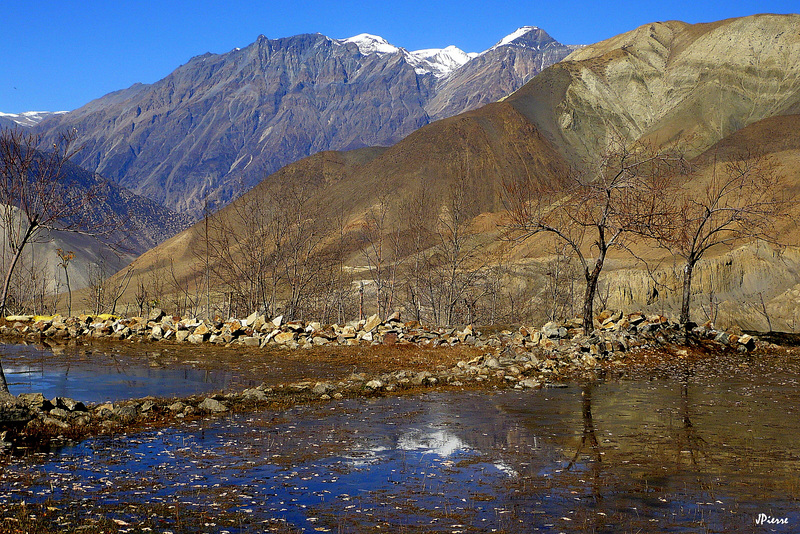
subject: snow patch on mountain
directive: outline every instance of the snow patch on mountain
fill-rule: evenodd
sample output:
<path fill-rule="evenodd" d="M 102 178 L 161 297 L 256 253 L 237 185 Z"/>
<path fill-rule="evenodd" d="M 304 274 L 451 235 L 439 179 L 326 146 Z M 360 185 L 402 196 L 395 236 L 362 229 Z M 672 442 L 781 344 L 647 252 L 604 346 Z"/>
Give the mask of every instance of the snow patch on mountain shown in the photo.
<path fill-rule="evenodd" d="M 341 43 L 355 43 L 358 47 L 361 54 L 366 55 L 375 53 L 380 54 L 387 54 L 396 53 L 401 50 L 390 43 L 382 37 L 365 33 L 363 33 L 346 39 L 336 40 Z"/>
<path fill-rule="evenodd" d="M 472 58 L 477 57 L 477 53 L 467 53 L 456 47 L 451 45 L 443 49 L 426 49 L 408 52 L 409 58 L 409 62 L 416 67 L 418 73 L 430 72 L 438 77 L 444 77 L 465 64 Z"/>
<path fill-rule="evenodd" d="M 468 53 L 452 45 L 445 48 L 438 48 L 424 49 L 410 52 L 403 48 L 392 45 L 382 37 L 366 33 L 361 34 L 345 39 L 335 39 L 334 41 L 340 44 L 355 43 L 362 55 L 375 54 L 390 54 L 401 53 L 414 68 L 417 74 L 422 75 L 431 74 L 438 78 L 444 78 L 467 63 L 472 59 L 503 46 L 519 46 L 529 48 L 540 48 L 531 42 L 525 42 L 525 37 L 532 32 L 539 32 L 540 28 L 533 26 L 523 26 L 503 38 L 489 49 L 481 53 Z M 535 35 L 533 39 L 540 40 Z"/>
<path fill-rule="evenodd" d="M 513 32 L 502 39 L 497 43 L 489 49 L 482 53 L 484 53 L 496 49 L 500 47 L 505 46 L 512 44 L 519 39 L 524 36 L 531 32 L 540 30 L 540 28 L 533 26 L 524 26 L 519 28 Z"/>
<path fill-rule="evenodd" d="M 439 78 L 446 76 L 479 54 L 473 53 L 467 53 L 452 45 L 442 49 L 436 48 L 420 50 L 410 52 L 403 48 L 392 45 L 385 38 L 367 33 L 363 33 L 346 39 L 335 39 L 334 42 L 341 44 L 353 43 L 357 45 L 360 53 L 364 55 L 375 54 L 383 55 L 400 53 L 415 69 L 416 73 L 420 75 L 431 74 Z"/>
<path fill-rule="evenodd" d="M 12 120 L 21 126 L 28 127 L 34 126 L 49 116 L 68 113 L 68 111 L 59 111 L 55 112 L 45 111 L 30 111 L 16 114 L 0 112 L 0 117 L 5 117 Z"/>

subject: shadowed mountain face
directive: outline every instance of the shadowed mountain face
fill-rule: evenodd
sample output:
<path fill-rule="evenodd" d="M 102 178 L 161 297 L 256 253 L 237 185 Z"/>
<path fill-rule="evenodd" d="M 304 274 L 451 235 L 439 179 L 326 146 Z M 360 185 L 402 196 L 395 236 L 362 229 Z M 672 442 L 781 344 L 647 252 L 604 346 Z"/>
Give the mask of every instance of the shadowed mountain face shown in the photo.
<path fill-rule="evenodd" d="M 174 210 L 198 214 L 208 196 L 224 204 L 282 166 L 319 151 L 392 144 L 434 119 L 456 114 L 508 95 L 545 67 L 561 59 L 576 48 L 558 44 L 540 29 L 522 28 L 482 55 L 468 55 L 456 50 L 408 52 L 371 35 L 336 41 L 317 33 L 273 40 L 262 36 L 250 46 L 219 55 L 206 54 L 193 59 L 153 85 L 138 85 L 104 96 L 75 111 L 43 121 L 35 130 L 52 136 L 66 128 L 77 128 L 84 147 L 75 162 Z"/>
<path fill-rule="evenodd" d="M 578 46 L 565 46 L 557 42 L 543 30 L 536 28 L 523 28 L 518 31 L 528 30 L 512 41 L 514 46 L 509 46 L 502 41 L 490 49 L 465 64 L 443 80 L 437 88 L 435 96 L 426 104 L 426 110 L 430 117 L 435 120 L 455 115 L 501 99 L 512 93 L 549 66 L 560 61 Z"/>

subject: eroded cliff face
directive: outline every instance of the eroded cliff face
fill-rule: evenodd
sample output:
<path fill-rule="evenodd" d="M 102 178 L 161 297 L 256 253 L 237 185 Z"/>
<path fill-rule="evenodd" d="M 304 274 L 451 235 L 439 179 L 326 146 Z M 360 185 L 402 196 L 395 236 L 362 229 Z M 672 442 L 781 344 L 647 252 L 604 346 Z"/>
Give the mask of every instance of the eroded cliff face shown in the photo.
<path fill-rule="evenodd" d="M 800 247 L 777 248 L 762 241 L 729 250 L 720 250 L 695 265 L 690 312 L 691 320 L 699 324 L 711 321 L 720 328 L 738 327 L 760 331 L 800 332 Z M 614 256 L 607 261 L 599 282 L 594 307 L 596 314 L 604 309 L 664 315 L 674 321 L 679 320 L 683 277 L 683 265 L 668 257 L 649 257 L 650 270 L 628 257 Z M 517 263 L 503 284 L 504 290 L 531 296 L 530 306 L 533 311 L 534 321 L 550 320 L 552 311 L 556 309 L 555 318 L 579 316 L 585 283 L 575 262 L 572 271 L 560 263 L 558 289 L 554 289 L 553 272 L 558 259 L 552 256 L 542 256 Z"/>
<path fill-rule="evenodd" d="M 760 241 L 701 260 L 693 273 L 691 319 L 699 323 L 710 320 L 723 327 L 737 325 L 743 328 L 764 331 L 796 331 L 800 326 L 800 249 L 794 247 L 779 249 Z M 666 264 L 650 273 L 640 268 L 621 267 L 609 269 L 603 280 L 603 287 L 609 290 L 608 306 L 614 309 L 651 311 L 674 317 L 679 316 L 683 272 L 681 264 L 674 264 L 665 260 Z M 654 288 L 659 294 L 653 299 Z"/>

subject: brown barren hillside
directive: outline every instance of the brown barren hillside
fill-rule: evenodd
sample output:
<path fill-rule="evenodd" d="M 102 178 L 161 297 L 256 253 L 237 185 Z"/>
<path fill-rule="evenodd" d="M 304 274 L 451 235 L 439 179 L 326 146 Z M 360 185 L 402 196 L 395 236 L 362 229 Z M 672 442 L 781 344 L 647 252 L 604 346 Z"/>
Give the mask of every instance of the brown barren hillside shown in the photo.
<path fill-rule="evenodd" d="M 612 137 L 621 135 L 630 140 L 649 139 L 659 144 L 672 142 L 686 145 L 696 156 L 714 143 L 747 125 L 772 116 L 797 113 L 800 100 L 800 15 L 757 15 L 707 24 L 691 25 L 676 21 L 645 25 L 633 31 L 578 50 L 537 77 L 507 99 L 551 138 L 572 161 L 590 160 Z"/>

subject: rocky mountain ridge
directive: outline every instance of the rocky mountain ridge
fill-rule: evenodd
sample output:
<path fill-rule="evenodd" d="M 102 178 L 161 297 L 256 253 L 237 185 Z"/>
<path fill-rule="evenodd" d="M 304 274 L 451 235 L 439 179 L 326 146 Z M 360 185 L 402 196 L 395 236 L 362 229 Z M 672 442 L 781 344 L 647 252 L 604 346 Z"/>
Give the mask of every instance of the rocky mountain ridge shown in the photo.
<path fill-rule="evenodd" d="M 271 40 L 263 36 L 247 47 L 222 54 L 205 54 L 194 58 L 163 79 L 150 85 L 138 84 L 90 102 L 78 110 L 49 118 L 34 128 L 48 138 L 67 128 L 77 128 L 83 148 L 75 162 L 174 210 L 198 214 L 209 197 L 222 205 L 282 166 L 319 151 L 392 144 L 435 119 L 459 113 L 502 98 L 518 88 L 545 67 L 563 58 L 576 47 L 561 45 L 539 28 L 526 27 L 475 58 L 454 48 L 408 52 L 374 36 L 364 35 L 338 41 L 316 33 Z"/>
<path fill-rule="evenodd" d="M 185 215 L 179 214 L 88 171 L 68 161 L 63 168 L 62 182 L 68 184 L 71 190 L 92 190 L 95 198 L 87 208 L 90 212 L 92 232 L 71 232 L 54 230 L 47 233 L 44 238 L 30 243 L 15 274 L 16 278 L 41 277 L 50 292 L 64 291 L 63 271 L 56 249 L 74 253 L 74 257 L 69 263 L 69 277 L 72 290 L 87 287 L 95 279 L 109 277 L 128 264 L 137 256 L 155 247 L 166 239 L 191 225 L 191 219 Z M 0 244 L 5 251 L 5 234 L 0 231 Z M 37 267 L 29 272 L 24 269 L 28 265 Z"/>

